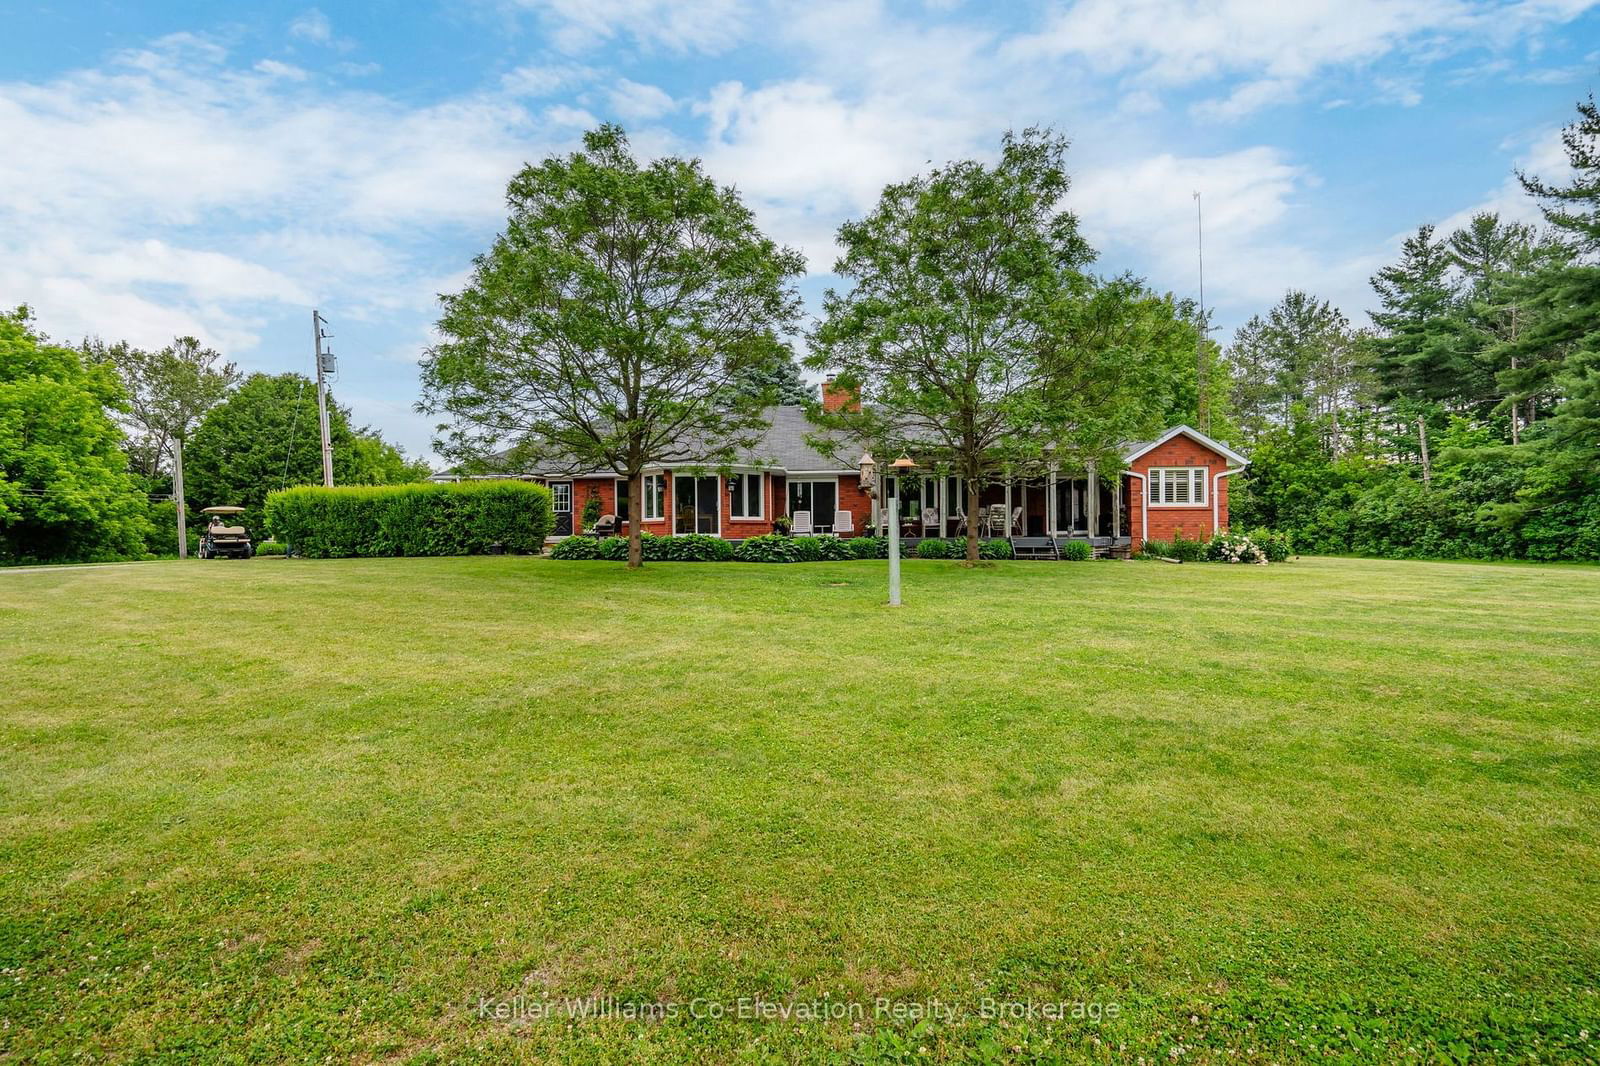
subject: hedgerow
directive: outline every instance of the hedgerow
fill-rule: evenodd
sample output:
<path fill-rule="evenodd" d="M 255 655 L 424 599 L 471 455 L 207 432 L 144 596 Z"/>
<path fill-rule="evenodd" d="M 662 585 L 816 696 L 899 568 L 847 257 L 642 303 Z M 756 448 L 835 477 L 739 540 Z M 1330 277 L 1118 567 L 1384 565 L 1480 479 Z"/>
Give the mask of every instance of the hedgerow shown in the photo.
<path fill-rule="evenodd" d="M 508 552 L 537 553 L 552 527 L 550 490 L 527 482 L 508 481 L 337 487 L 301 486 L 269 494 L 265 506 L 266 525 L 274 537 L 296 555 L 312 558 L 469 555 L 485 553 L 494 548 Z"/>

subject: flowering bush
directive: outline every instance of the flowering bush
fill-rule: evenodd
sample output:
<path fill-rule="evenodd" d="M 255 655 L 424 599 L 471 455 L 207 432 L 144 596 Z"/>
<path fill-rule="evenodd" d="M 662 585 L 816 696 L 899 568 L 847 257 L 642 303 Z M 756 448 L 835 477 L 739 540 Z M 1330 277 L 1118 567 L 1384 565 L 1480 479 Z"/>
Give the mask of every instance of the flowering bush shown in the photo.
<path fill-rule="evenodd" d="M 1266 552 L 1245 534 L 1233 532 L 1224 532 L 1216 535 L 1209 543 L 1206 548 L 1205 558 L 1209 561 L 1266 565 L 1269 561 Z"/>

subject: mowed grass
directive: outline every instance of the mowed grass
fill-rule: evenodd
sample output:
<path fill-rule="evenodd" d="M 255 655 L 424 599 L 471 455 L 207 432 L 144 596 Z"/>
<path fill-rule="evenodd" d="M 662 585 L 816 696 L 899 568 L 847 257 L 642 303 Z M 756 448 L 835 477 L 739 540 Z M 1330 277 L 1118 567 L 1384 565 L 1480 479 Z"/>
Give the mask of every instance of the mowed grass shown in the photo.
<path fill-rule="evenodd" d="M 617 564 L 478 559 L 160 563 L 0 575 L 0 1057 L 18 1061 L 1230 1061 L 1578 1061 L 1600 1055 L 1600 569 L 1308 559 L 1272 568 L 1124 563 L 906 564 L 906 608 L 883 607 L 885 564 L 656 565 L 631 575 Z M 738 1018 L 740 1001 L 844 1004 L 855 1016 L 829 1021 Z M 534 1004 L 602 996 L 606 1018 L 537 1018 Z M 984 1000 L 1033 1005 L 1034 1017 L 985 1017 Z M 935 999 L 955 1015 L 917 1024 L 914 1006 Z M 636 1004 L 658 1005 L 665 1018 L 621 1017 Z"/>

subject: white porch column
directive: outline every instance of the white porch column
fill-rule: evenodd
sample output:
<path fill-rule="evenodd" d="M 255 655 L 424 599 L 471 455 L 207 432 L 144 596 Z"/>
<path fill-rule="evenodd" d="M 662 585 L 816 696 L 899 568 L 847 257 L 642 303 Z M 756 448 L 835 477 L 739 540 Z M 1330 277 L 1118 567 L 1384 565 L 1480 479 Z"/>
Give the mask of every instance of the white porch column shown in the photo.
<path fill-rule="evenodd" d="M 1008 476 L 1004 483 L 1004 507 L 1005 513 L 1004 528 L 1004 535 L 1008 538 L 1012 536 L 1012 481 Z"/>
<path fill-rule="evenodd" d="M 1096 464 L 1091 460 L 1087 465 L 1087 478 L 1086 507 L 1088 531 L 1088 535 L 1092 538 L 1097 535 L 1099 511 L 1098 482 Z"/>
<path fill-rule="evenodd" d="M 1123 486 L 1123 477 L 1119 474 L 1113 489 L 1113 519 L 1112 532 L 1113 538 L 1121 537 L 1121 517 Z"/>
<path fill-rule="evenodd" d="M 1057 474 L 1056 469 L 1053 464 L 1048 471 L 1046 490 L 1047 494 L 1046 515 L 1046 535 L 1052 538 L 1056 537 L 1057 523 Z"/>
<path fill-rule="evenodd" d="M 939 536 L 944 538 L 948 529 L 948 476 L 940 475 L 937 481 L 937 491 L 939 526 Z"/>

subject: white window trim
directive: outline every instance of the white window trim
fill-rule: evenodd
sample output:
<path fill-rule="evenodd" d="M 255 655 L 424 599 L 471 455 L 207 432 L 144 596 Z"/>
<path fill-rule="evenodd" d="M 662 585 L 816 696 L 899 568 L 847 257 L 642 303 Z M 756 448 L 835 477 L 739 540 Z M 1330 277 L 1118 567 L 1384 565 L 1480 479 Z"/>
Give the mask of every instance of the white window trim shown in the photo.
<path fill-rule="evenodd" d="M 765 495 L 766 483 L 764 474 L 757 472 L 732 474 L 732 477 L 741 479 L 746 492 L 746 513 L 742 514 L 734 513 L 732 507 L 732 493 L 730 492 L 729 514 L 731 522 L 756 522 L 765 520 Z M 748 513 L 749 498 L 750 494 L 748 478 L 755 478 L 756 488 L 754 495 L 757 509 L 755 514 Z"/>
<path fill-rule="evenodd" d="M 1173 466 L 1169 467 L 1153 467 L 1148 470 L 1148 505 L 1152 508 L 1201 509 L 1209 507 L 1209 468 L 1198 466 Z M 1157 496 L 1168 494 L 1166 486 L 1180 473 L 1190 482 L 1191 499 L 1184 502 L 1161 502 Z M 1197 486 L 1199 493 L 1198 499 L 1192 497 Z"/>
<path fill-rule="evenodd" d="M 644 474 L 642 482 L 643 499 L 642 504 L 642 521 L 664 521 L 666 499 L 664 474 Z M 661 513 L 651 514 L 651 508 L 655 495 L 651 490 L 652 479 L 661 484 Z"/>
<path fill-rule="evenodd" d="M 552 512 L 562 514 L 572 513 L 573 482 L 569 481 L 557 481 L 550 483 L 552 498 Z M 564 506 L 559 505 L 560 494 L 555 490 L 559 488 L 565 490 L 566 501 Z"/>

